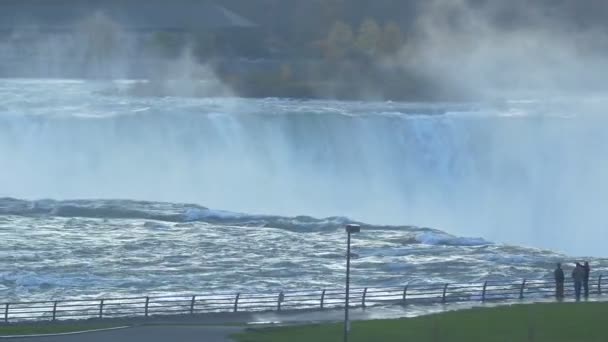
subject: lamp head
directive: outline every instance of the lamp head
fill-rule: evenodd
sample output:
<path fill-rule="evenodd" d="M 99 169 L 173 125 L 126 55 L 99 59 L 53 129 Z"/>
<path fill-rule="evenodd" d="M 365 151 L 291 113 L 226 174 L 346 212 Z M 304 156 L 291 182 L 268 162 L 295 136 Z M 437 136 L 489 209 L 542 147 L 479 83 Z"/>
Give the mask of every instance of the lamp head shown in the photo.
<path fill-rule="evenodd" d="M 359 233 L 361 230 L 360 225 L 354 224 L 349 224 L 347 225 L 346 226 L 346 231 L 348 234 L 355 233 Z"/>

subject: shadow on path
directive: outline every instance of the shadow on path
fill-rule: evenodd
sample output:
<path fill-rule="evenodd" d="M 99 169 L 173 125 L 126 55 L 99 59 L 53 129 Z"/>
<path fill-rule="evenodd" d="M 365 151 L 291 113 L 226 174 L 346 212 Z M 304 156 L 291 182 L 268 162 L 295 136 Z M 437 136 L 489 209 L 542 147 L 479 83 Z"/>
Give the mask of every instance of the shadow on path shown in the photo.
<path fill-rule="evenodd" d="M 106 331 L 95 332 L 66 335 L 39 337 L 29 337 L 4 339 L 4 341 L 51 342 L 156 342 L 198 342 L 202 341 L 209 342 L 230 342 L 229 336 L 242 330 L 242 328 L 234 327 L 194 326 L 139 326 L 129 328 Z"/>

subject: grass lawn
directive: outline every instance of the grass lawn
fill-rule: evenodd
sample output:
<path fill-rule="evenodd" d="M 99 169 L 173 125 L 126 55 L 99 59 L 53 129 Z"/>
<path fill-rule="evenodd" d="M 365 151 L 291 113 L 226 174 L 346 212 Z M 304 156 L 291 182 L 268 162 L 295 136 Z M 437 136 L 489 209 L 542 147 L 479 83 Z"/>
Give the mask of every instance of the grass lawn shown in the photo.
<path fill-rule="evenodd" d="M 368 341 L 373 342 L 409 341 L 420 342 L 424 341 L 435 342 L 519 342 L 593 342 L 608 341 L 608 303 L 566 303 L 558 304 L 515 305 L 507 307 L 473 309 L 408 319 L 353 322 L 349 341 L 356 342 Z M 342 341 L 343 324 L 329 324 L 323 325 L 260 329 L 248 331 L 234 336 L 238 342 L 331 342 Z"/>
<path fill-rule="evenodd" d="M 45 324 L 31 325 L 16 325 L 0 326 L 0 336 L 28 335 L 39 334 L 52 334 L 74 332 L 118 327 L 116 325 L 104 324 L 80 324 L 82 325 L 75 324 L 71 325 L 63 324 Z"/>

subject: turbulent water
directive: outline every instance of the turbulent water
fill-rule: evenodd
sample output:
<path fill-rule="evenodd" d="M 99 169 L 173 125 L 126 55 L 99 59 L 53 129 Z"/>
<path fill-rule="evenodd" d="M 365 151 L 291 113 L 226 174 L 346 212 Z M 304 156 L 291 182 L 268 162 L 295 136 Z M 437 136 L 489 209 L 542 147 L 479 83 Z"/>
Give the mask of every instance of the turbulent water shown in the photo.
<path fill-rule="evenodd" d="M 364 222 L 364 232 L 355 237 L 354 283 L 361 285 L 395 285 L 410 282 L 474 281 L 486 278 L 538 277 L 546 275 L 556 260 L 571 260 L 551 250 L 573 255 L 603 256 L 607 234 L 605 206 L 608 201 L 606 119 L 602 111 L 606 103 L 596 99 L 564 99 L 548 101 L 501 101 L 490 104 L 424 104 L 217 98 L 135 97 L 127 95 L 131 82 L 1 80 L 0 85 L 0 197 L 0 264 L 0 298 L 11 299 L 153 293 L 180 293 L 338 287 L 343 283 L 344 224 L 353 220 Z M 595 258 L 591 266 L 598 270 L 608 266 L 608 262 Z"/>
<path fill-rule="evenodd" d="M 349 220 L 337 217 L 319 220 L 308 217 L 287 217 L 251 215 L 211 210 L 195 205 L 109 200 L 105 201 L 30 201 L 3 199 L 0 203 L 0 237 L 3 243 L 0 249 L 0 294 L 6 299 L 54 298 L 154 294 L 184 294 L 218 292 L 274 291 L 296 289 L 340 288 L 343 284 L 345 243 L 343 228 Z M 551 252 L 492 244 L 482 239 L 459 238 L 436 230 L 411 227 L 394 227 L 363 225 L 363 232 L 354 238 L 353 283 L 362 286 L 400 286 L 406 283 L 466 282 L 487 279 L 512 279 L 516 277 L 542 277 L 560 256 Z"/>

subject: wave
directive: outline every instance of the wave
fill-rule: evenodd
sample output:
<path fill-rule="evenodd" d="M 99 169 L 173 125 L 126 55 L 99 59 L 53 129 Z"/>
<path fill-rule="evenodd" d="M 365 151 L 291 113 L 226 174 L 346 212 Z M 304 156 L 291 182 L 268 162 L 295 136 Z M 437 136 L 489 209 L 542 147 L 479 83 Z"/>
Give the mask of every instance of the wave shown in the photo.
<path fill-rule="evenodd" d="M 61 217 L 79 217 L 109 219 L 143 219 L 173 222 L 181 222 L 186 221 L 184 215 L 180 209 L 181 205 L 162 203 L 157 203 L 142 201 L 118 200 L 74 200 L 70 201 L 40 200 L 30 201 L 11 198 L 0 198 L 0 215 L 34 216 L 43 215 Z"/>
<path fill-rule="evenodd" d="M 341 217 L 331 217 L 320 219 L 307 216 L 285 217 L 266 215 L 253 215 L 220 210 L 214 210 L 194 204 L 183 204 L 127 200 L 68 200 L 64 201 L 47 199 L 30 201 L 12 198 L 0 198 L 0 215 L 72 217 L 108 219 L 136 219 L 161 221 L 177 223 L 198 222 L 218 223 L 228 225 L 260 226 L 270 223 L 276 228 L 294 229 L 294 227 L 306 227 L 310 230 L 322 230 L 332 228 L 342 227 L 346 224 L 357 222 Z"/>
<path fill-rule="evenodd" d="M 434 245 L 464 246 L 484 246 L 489 245 L 492 243 L 481 238 L 456 237 L 448 234 L 442 233 L 433 232 L 429 231 L 430 232 L 424 232 L 418 235 L 417 240 L 423 244 Z"/>
<path fill-rule="evenodd" d="M 484 246 L 492 243 L 480 238 L 473 238 L 457 237 L 435 229 L 409 226 L 372 225 L 342 217 L 317 218 L 306 216 L 285 217 L 270 215 L 257 215 L 210 209 L 200 205 L 127 200 L 68 200 L 64 201 L 47 199 L 43 200 L 24 200 L 12 198 L 0 198 L 0 216 L 33 216 L 73 218 L 120 219 L 145 220 L 145 227 L 153 227 L 161 229 L 169 229 L 168 225 L 159 222 L 182 224 L 197 222 L 228 226 L 257 227 L 263 227 L 287 230 L 297 232 L 327 232 L 343 229 L 346 224 L 359 224 L 366 230 L 399 230 L 408 232 L 401 241 L 404 245 L 415 244 L 461 246 Z"/>

